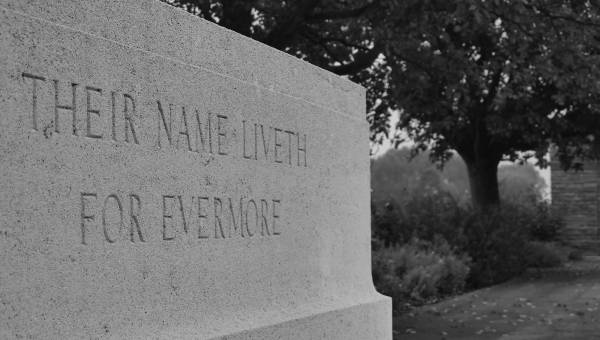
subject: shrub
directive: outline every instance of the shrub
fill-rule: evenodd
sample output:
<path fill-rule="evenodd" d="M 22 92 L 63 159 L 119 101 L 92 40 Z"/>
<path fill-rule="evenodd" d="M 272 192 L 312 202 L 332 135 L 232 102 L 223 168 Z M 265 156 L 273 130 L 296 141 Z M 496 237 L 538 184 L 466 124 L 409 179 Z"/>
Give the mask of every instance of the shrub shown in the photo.
<path fill-rule="evenodd" d="M 560 265 L 562 261 L 559 251 L 551 245 L 539 241 L 553 241 L 557 239 L 562 223 L 561 219 L 551 214 L 547 204 L 543 202 L 533 206 L 510 204 L 506 203 L 500 207 L 484 211 L 473 211 L 464 226 L 464 233 L 467 241 L 462 250 L 468 254 L 473 260 L 470 276 L 468 282 L 470 288 L 478 288 L 502 282 L 521 274 L 528 267 L 551 267 Z"/>
<path fill-rule="evenodd" d="M 527 262 L 528 267 L 533 268 L 545 268 L 556 267 L 561 265 L 563 261 L 561 254 L 554 244 L 550 243 L 546 243 L 537 241 L 529 242 L 528 247 L 525 258 Z"/>
<path fill-rule="evenodd" d="M 534 215 L 530 220 L 528 228 L 531 240 L 550 242 L 549 241 L 558 241 L 560 231 L 564 227 L 564 223 L 562 219 L 554 214 L 552 212 L 548 203 L 542 202 L 534 206 L 531 213 Z"/>
<path fill-rule="evenodd" d="M 393 306 L 395 310 L 400 310 L 408 300 L 402 286 L 400 277 L 396 276 L 393 269 L 394 265 L 392 260 L 379 252 L 374 252 L 372 259 L 372 273 L 374 285 L 379 293 L 392 297 Z"/>
<path fill-rule="evenodd" d="M 401 242 L 403 239 L 402 235 L 403 229 L 398 227 L 398 223 L 402 218 L 398 209 L 394 202 L 389 202 L 380 208 L 374 205 L 371 206 L 372 214 L 372 232 L 374 240 L 374 246 L 384 246 L 388 247 L 393 246 Z"/>
<path fill-rule="evenodd" d="M 499 207 L 482 211 L 472 211 L 465 224 L 466 242 L 463 249 L 473 260 L 470 275 L 468 279 L 469 288 L 477 288 L 494 284 L 505 281 L 523 272 L 527 266 L 523 259 L 526 253 L 527 239 L 527 230 L 522 227 L 532 217 L 513 207 Z"/>
<path fill-rule="evenodd" d="M 472 260 L 468 262 L 470 269 L 467 281 L 468 288 L 479 288 L 502 282 L 521 274 L 529 264 L 536 266 L 548 266 L 560 264 L 549 250 L 542 249 L 537 243 L 530 247 L 529 241 L 543 242 L 556 241 L 563 225 L 560 218 L 552 214 L 545 202 L 525 204 L 515 199 L 514 203 L 505 203 L 500 207 L 480 211 L 460 204 L 450 195 L 443 192 L 430 192 L 413 198 L 403 205 L 388 204 L 378 217 L 373 217 L 374 248 L 396 246 L 394 249 L 404 249 L 411 239 L 416 238 L 436 245 L 437 240 L 442 240 L 458 254 L 466 254 Z M 437 282 L 427 267 L 418 272 L 408 274 L 404 273 L 403 285 L 410 286 L 417 298 L 441 294 L 437 283 L 432 286 L 431 281 Z M 427 263 L 428 258 L 421 256 L 418 260 Z M 532 256 L 531 264 L 523 259 Z M 414 268 L 417 264 L 406 264 Z"/>
<path fill-rule="evenodd" d="M 372 229 L 374 237 L 379 240 L 379 244 L 388 247 L 405 244 L 414 238 L 431 241 L 437 237 L 441 237 L 453 245 L 459 243 L 462 238 L 461 227 L 466 211 L 450 194 L 443 192 L 432 192 L 417 196 L 404 204 L 392 201 L 387 202 L 384 206 L 379 207 L 375 205 L 372 206 Z"/>
<path fill-rule="evenodd" d="M 403 230 L 404 241 L 414 238 L 431 241 L 437 238 L 442 238 L 452 245 L 458 245 L 464 241 L 464 236 L 462 232 L 465 217 L 467 213 L 466 207 L 460 205 L 453 196 L 445 192 L 436 192 L 416 197 L 405 205 L 401 211 L 401 220 L 397 226 Z"/>
<path fill-rule="evenodd" d="M 409 243 L 399 247 L 382 249 L 374 254 L 373 267 L 373 276 L 376 288 L 382 293 L 391 296 L 394 302 L 394 308 L 399 309 L 405 304 L 420 304 L 453 294 L 459 293 L 464 289 L 469 269 L 468 265 L 470 260 L 465 256 L 456 255 L 445 241 L 439 239 L 434 243 L 414 240 Z"/>
<path fill-rule="evenodd" d="M 575 250 L 571 250 L 568 254 L 568 260 L 573 261 L 579 261 L 583 260 L 583 253 L 582 251 L 578 249 L 573 249 Z"/>

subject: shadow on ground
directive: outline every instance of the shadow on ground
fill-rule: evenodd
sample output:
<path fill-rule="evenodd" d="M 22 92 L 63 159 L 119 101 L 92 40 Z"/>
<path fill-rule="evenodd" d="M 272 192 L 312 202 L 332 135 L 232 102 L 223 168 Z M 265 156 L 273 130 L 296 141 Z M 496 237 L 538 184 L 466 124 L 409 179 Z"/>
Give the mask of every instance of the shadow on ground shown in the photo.
<path fill-rule="evenodd" d="M 505 340 L 572 339 L 600 339 L 600 257 L 585 257 L 583 261 L 568 264 L 558 269 L 530 272 L 522 278 L 500 285 L 476 291 L 436 304 L 422 307 L 394 318 L 394 339 L 412 339 L 416 340 L 429 339 L 501 339 Z"/>

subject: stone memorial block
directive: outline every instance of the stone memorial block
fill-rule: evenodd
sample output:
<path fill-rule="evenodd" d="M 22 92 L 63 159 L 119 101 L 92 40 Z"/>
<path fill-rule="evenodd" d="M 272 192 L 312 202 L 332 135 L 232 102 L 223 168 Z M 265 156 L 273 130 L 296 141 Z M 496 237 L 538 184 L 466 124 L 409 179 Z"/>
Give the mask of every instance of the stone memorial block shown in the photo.
<path fill-rule="evenodd" d="M 368 128 L 365 118 L 365 89 L 302 61 L 156 0 L 0 0 L 0 339 L 391 339 L 391 301 L 375 291 L 371 280 Z"/>

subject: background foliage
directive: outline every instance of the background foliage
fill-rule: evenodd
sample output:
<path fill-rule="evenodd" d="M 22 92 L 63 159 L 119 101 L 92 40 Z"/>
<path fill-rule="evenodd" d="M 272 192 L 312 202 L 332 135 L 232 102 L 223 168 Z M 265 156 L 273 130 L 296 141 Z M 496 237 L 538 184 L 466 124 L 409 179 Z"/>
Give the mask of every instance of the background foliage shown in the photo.
<path fill-rule="evenodd" d="M 425 151 L 415 156 L 410 148 L 392 149 L 371 160 L 371 176 L 372 200 L 378 207 L 389 203 L 402 204 L 418 195 L 423 195 L 443 191 L 448 193 L 462 205 L 470 203 L 470 194 L 469 181 L 466 166 L 459 155 L 455 155 L 440 169 L 430 161 L 430 151 Z M 505 163 L 498 168 L 500 194 L 504 200 L 511 201 L 519 200 L 525 204 L 531 204 L 543 199 L 543 195 L 549 189 L 548 185 L 534 166 L 528 163 L 521 165 L 513 163 Z"/>
<path fill-rule="evenodd" d="M 372 161 L 372 202 L 373 262 L 374 280 L 379 290 L 396 298 L 395 308 L 400 309 L 406 306 L 434 301 L 447 295 L 449 291 L 458 292 L 488 286 L 508 280 L 522 273 L 529 267 L 544 267 L 561 265 L 564 257 L 557 246 L 563 221 L 549 210 L 549 206 L 539 192 L 546 184 L 531 165 L 508 165 L 500 172 L 502 196 L 511 198 L 504 205 L 483 211 L 472 207 L 464 166 L 458 157 L 451 160 L 442 171 L 429 162 L 425 154 L 419 155 L 410 162 L 410 149 L 391 150 Z M 461 285 L 454 282 L 449 290 L 446 281 L 438 279 L 447 275 L 462 281 Z M 424 258 L 434 257 L 448 266 L 429 266 Z"/>

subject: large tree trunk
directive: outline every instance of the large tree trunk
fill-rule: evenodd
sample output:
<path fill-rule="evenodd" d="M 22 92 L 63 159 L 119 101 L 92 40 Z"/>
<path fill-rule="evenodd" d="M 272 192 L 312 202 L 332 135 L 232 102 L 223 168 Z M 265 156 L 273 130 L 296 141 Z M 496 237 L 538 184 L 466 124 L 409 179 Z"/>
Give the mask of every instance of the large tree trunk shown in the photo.
<path fill-rule="evenodd" d="M 471 195 L 473 206 L 477 208 L 484 209 L 498 205 L 500 202 L 497 171 L 498 169 L 499 159 L 495 159 L 494 157 L 488 157 L 490 158 L 465 159 L 468 171 Z"/>

